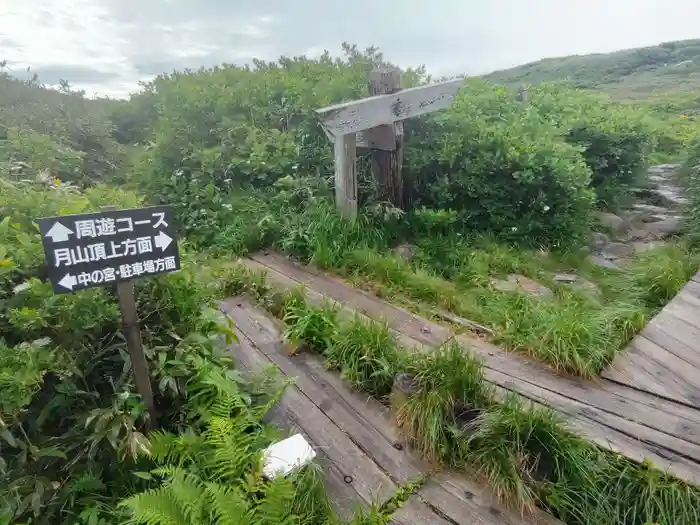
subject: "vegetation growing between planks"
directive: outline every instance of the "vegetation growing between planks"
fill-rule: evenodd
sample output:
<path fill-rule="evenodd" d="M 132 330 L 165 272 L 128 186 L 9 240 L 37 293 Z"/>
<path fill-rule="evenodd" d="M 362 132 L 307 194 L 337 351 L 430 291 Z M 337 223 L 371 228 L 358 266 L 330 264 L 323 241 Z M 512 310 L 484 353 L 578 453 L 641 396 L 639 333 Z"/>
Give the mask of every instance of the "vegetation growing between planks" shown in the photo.
<path fill-rule="evenodd" d="M 357 388 L 384 402 L 391 402 L 398 425 L 405 439 L 427 457 L 454 467 L 473 470 L 485 479 L 501 500 L 527 511 L 541 507 L 569 524 L 611 523 L 635 525 L 654 523 L 695 524 L 700 506 L 700 490 L 654 469 L 651 465 L 634 463 L 618 455 L 599 449 L 571 432 L 562 418 L 551 410 L 524 402 L 511 393 L 502 398 L 484 379 L 481 363 L 453 340 L 431 353 L 418 353 L 400 347 L 385 325 L 358 316 L 342 322 L 330 306 L 313 307 L 307 304 L 302 290 L 274 291 L 266 285 L 264 275 L 241 266 L 229 268 L 230 293 L 247 293 L 287 323 L 286 337 L 306 350 L 318 352 L 326 358 L 327 364 Z M 398 374 L 408 374 L 412 379 L 412 391 L 405 396 L 389 395 Z"/>

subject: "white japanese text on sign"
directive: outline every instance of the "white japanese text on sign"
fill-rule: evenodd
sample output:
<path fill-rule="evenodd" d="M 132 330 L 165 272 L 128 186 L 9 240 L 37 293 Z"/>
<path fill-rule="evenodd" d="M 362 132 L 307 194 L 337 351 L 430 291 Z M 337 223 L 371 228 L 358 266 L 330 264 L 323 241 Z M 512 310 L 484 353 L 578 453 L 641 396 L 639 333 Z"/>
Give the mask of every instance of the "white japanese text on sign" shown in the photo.
<path fill-rule="evenodd" d="M 51 279 L 57 291 L 69 291 L 127 280 L 138 277 L 174 271 L 179 269 L 179 259 L 174 231 L 171 224 L 172 213 L 168 207 L 148 208 L 39 219 Z"/>

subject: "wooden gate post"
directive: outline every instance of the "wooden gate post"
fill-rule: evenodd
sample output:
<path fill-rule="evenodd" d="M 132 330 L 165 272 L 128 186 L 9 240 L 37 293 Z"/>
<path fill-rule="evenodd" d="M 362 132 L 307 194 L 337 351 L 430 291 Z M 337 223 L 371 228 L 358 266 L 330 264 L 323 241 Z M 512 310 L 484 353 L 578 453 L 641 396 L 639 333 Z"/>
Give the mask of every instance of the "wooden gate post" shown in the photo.
<path fill-rule="evenodd" d="M 368 148 L 372 150 L 373 168 L 381 189 L 388 201 L 401 208 L 403 201 L 403 183 L 401 175 L 403 156 L 403 133 L 402 120 L 432 112 L 449 107 L 463 84 L 463 78 L 438 84 L 420 86 L 399 91 L 371 96 L 367 98 L 333 105 L 316 110 L 321 122 L 321 127 L 329 139 L 334 142 L 336 206 L 340 214 L 355 220 L 357 214 L 356 148 Z M 398 90 L 399 74 L 387 69 L 374 73 L 369 84 L 370 92 Z"/>
<path fill-rule="evenodd" d="M 370 132 L 375 135 L 386 135 L 386 140 L 391 142 L 392 150 L 370 148 L 372 162 L 371 165 L 373 176 L 379 187 L 380 197 L 398 208 L 404 208 L 404 197 L 402 171 L 404 144 L 403 122 L 397 122 L 373 128 Z M 392 94 L 400 91 L 400 70 L 396 68 L 377 68 L 371 72 L 368 84 L 368 92 L 369 96 Z M 382 142 L 381 138 L 377 139 L 377 143 Z"/>
<path fill-rule="evenodd" d="M 334 149 L 335 157 L 335 182 L 336 206 L 339 213 L 353 220 L 357 217 L 357 191 L 356 158 L 356 136 L 354 132 L 349 134 L 341 135 L 336 138 Z"/>

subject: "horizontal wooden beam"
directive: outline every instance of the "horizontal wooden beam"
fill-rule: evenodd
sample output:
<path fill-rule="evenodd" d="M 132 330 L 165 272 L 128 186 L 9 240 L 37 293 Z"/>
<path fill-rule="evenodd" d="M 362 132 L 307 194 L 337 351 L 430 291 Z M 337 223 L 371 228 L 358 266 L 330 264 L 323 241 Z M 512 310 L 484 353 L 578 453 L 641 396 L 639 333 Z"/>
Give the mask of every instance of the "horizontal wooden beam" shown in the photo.
<path fill-rule="evenodd" d="M 396 131 L 392 128 L 396 125 L 381 125 L 373 129 L 358 132 L 355 134 L 356 138 L 356 148 L 365 149 L 377 149 L 387 151 L 394 151 L 396 148 Z M 330 133 L 327 129 L 323 128 L 327 137 L 331 143 L 335 143 L 337 138 L 336 136 Z"/>
<path fill-rule="evenodd" d="M 377 126 L 388 124 L 449 107 L 453 101 L 460 88 L 464 83 L 464 78 L 453 81 L 407 89 L 393 94 L 381 95 L 331 106 L 317 110 L 323 126 L 329 134 L 337 136 L 368 130 Z"/>

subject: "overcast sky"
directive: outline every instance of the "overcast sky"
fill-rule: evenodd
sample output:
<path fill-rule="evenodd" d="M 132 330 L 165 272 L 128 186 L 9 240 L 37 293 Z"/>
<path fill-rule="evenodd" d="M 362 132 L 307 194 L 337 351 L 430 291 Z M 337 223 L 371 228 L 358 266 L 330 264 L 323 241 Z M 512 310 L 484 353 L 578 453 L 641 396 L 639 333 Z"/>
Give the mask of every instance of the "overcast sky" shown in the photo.
<path fill-rule="evenodd" d="M 196 68 L 224 62 L 243 63 L 254 57 L 272 60 L 280 55 L 317 54 L 325 49 L 339 54 L 341 42 L 379 46 L 389 60 L 407 66 L 425 64 L 436 75 L 463 73 L 473 75 L 501 69 L 546 57 L 608 51 L 700 37 L 700 0 L 409 0 L 397 1 L 367 0 L 292 0 L 0 0 L 0 60 L 7 60 L 14 74 L 21 74 L 30 65 L 44 83 L 55 84 L 62 78 L 93 93 L 121 96 L 136 88 L 137 82 L 174 69 Z"/>

